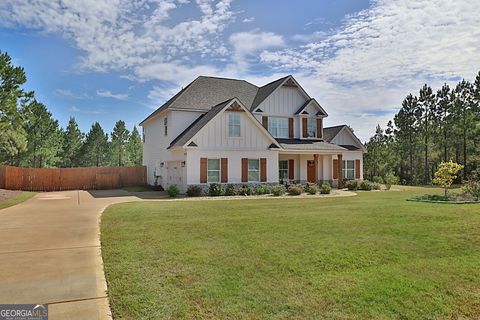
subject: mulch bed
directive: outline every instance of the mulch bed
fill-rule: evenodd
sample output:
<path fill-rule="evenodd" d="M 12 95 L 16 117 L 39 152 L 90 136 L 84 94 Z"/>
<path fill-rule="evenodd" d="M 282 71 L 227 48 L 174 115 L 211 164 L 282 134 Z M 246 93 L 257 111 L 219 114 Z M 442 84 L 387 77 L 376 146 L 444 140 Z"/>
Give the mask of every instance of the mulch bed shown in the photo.
<path fill-rule="evenodd" d="M 20 194 L 22 192 L 20 191 L 14 191 L 2 189 L 0 189 L 0 201 L 2 201 L 16 196 Z"/>

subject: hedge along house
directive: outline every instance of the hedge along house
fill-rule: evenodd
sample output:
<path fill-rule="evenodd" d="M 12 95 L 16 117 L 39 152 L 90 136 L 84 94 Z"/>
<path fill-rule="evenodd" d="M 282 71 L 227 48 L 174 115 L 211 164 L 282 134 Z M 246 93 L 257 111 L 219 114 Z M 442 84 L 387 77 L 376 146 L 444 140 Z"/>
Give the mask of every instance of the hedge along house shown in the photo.
<path fill-rule="evenodd" d="M 363 154 L 366 150 L 351 128 L 345 125 L 323 128 L 323 121 L 328 115 L 319 103 L 308 95 L 293 77 L 290 75 L 260 87 L 243 80 L 200 76 L 141 122 L 143 130 L 143 160 L 146 167 L 148 183 L 166 188 L 174 183 L 184 190 L 190 185 L 217 183 L 240 184 L 311 182 L 331 181 L 334 186 L 343 187 L 343 179 L 363 179 Z"/>

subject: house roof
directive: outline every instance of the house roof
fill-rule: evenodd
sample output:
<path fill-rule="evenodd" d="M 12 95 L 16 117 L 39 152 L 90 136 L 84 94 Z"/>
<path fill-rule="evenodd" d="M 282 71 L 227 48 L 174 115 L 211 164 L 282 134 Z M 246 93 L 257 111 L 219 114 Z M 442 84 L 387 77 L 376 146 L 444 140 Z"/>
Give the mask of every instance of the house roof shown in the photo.
<path fill-rule="evenodd" d="M 257 107 L 271 94 L 280 86 L 282 85 L 282 83 L 291 75 L 287 76 L 271 82 L 259 88 L 254 99 L 252 104 L 251 105 L 250 110 L 253 111 Z"/>
<path fill-rule="evenodd" d="M 347 126 L 348 125 L 337 125 L 339 126 L 325 127 L 324 126 L 323 133 L 323 139 L 328 142 L 331 142 L 338 134 L 343 128 Z"/>
<path fill-rule="evenodd" d="M 355 151 L 361 149 L 357 147 L 358 146 L 350 145 L 339 145 L 342 147 L 350 151 Z"/>
<path fill-rule="evenodd" d="M 304 151 L 313 150 L 321 150 L 326 151 L 324 150 L 333 151 L 344 151 L 347 149 L 340 146 L 323 141 L 315 140 L 290 139 L 289 139 L 276 139 L 285 150 L 306 150 Z"/>
<path fill-rule="evenodd" d="M 308 100 L 295 112 L 295 115 L 299 115 L 303 113 L 307 106 L 308 106 L 312 103 L 315 103 L 317 106 L 319 110 L 316 114 L 318 116 L 327 116 L 327 114 L 326 112 L 317 101 L 313 98 L 312 98 Z"/>
<path fill-rule="evenodd" d="M 222 111 L 224 107 L 230 103 L 230 102 L 236 98 L 233 98 L 218 104 L 210 108 L 208 112 L 201 115 L 188 127 L 178 136 L 173 140 L 168 148 L 169 149 L 173 147 L 183 146 L 192 138 L 212 119 L 220 112 Z"/>
<path fill-rule="evenodd" d="M 215 106 L 229 99 L 236 97 L 249 109 L 252 104 L 258 91 L 258 87 L 244 80 L 232 79 L 204 76 L 200 76 L 193 81 L 170 99 L 139 124 L 141 125 L 146 121 L 154 117 L 165 110 L 170 108 L 179 109 L 207 111 L 213 106 Z"/>

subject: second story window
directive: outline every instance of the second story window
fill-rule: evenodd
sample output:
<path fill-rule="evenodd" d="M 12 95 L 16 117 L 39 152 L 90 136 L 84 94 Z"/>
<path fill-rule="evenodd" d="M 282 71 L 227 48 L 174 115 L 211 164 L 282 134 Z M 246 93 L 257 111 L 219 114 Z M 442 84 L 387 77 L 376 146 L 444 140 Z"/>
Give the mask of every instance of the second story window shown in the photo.
<path fill-rule="evenodd" d="M 317 134 L 317 124 L 316 119 L 312 118 L 308 118 L 307 121 L 307 129 L 308 137 L 312 137 L 315 138 Z"/>
<path fill-rule="evenodd" d="M 168 134 L 168 117 L 165 117 L 164 120 L 164 135 L 167 136 Z"/>
<path fill-rule="evenodd" d="M 273 137 L 278 138 L 288 138 L 289 136 L 288 118 L 283 118 L 269 117 L 268 120 L 268 130 L 272 135 Z"/>
<path fill-rule="evenodd" d="M 238 114 L 229 114 L 228 117 L 229 137 L 240 137 L 241 132 L 240 131 L 240 115 Z"/>
<path fill-rule="evenodd" d="M 146 131 L 144 127 L 142 127 L 142 142 L 145 143 L 145 131 Z"/>

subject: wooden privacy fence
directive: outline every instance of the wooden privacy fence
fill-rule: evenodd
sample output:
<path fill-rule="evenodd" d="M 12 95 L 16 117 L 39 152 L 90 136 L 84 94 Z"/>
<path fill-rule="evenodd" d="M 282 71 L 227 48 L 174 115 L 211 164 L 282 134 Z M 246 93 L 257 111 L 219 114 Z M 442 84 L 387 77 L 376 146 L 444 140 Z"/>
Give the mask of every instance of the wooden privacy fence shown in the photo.
<path fill-rule="evenodd" d="M 10 166 L 0 165 L 0 188 L 12 190 L 39 191 L 51 191 L 72 190 L 81 189 L 85 190 L 96 189 L 112 189 L 130 186 L 146 185 L 146 167 L 142 166 L 126 167 L 93 167 L 71 168 L 22 168 Z"/>

